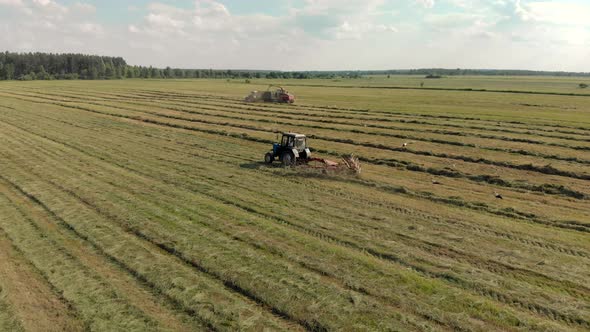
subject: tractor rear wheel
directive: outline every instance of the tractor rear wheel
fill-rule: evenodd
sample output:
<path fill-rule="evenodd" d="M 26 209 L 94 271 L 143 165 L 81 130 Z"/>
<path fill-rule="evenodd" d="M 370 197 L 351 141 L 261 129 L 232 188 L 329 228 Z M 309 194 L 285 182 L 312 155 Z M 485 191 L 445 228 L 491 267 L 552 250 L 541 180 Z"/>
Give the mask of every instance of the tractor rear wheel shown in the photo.
<path fill-rule="evenodd" d="M 284 166 L 291 166 L 295 165 L 295 162 L 296 160 L 294 156 L 291 152 L 286 152 L 282 154 L 281 161 L 283 165 Z"/>
<path fill-rule="evenodd" d="M 264 159 L 265 163 L 270 164 L 274 161 L 274 157 L 272 153 L 268 152 L 267 154 L 266 152 Z"/>

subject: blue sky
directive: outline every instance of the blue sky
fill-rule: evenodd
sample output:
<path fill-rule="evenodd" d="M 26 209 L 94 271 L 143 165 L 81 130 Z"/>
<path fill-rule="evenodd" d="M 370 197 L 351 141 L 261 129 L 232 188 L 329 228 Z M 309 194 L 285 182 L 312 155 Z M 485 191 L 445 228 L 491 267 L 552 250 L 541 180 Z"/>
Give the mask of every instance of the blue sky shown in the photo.
<path fill-rule="evenodd" d="M 231 68 L 303 70 L 416 68 L 427 67 L 466 68 L 505 68 L 580 71 L 590 71 L 590 0 L 258 0 L 161 0 L 157 1 L 73 0 L 0 0 L 0 50 L 20 51 L 75 52 L 123 56 L 132 64 L 194 68 Z"/>

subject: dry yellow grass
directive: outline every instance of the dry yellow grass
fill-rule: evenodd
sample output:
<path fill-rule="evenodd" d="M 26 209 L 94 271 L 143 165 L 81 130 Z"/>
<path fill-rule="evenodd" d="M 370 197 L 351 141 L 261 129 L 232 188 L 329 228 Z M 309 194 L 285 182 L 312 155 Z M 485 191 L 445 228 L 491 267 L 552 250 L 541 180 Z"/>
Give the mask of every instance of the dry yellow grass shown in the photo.
<path fill-rule="evenodd" d="M 242 103 L 241 98 L 252 86 L 218 81 L 124 81 L 114 82 L 4 83 L 0 85 L 0 238 L 0 328 L 34 330 L 43 325 L 55 330 L 287 330 L 547 330 L 582 331 L 590 328 L 590 290 L 584 282 L 590 278 L 590 205 L 589 201 L 590 121 L 588 106 L 576 96 L 321 87 L 291 88 L 302 96 L 297 106 Z M 305 132 L 316 155 L 334 158 L 352 152 L 360 158 L 363 170 L 359 176 L 306 172 L 263 165 L 262 158 L 279 131 Z M 27 321 L 35 308 L 41 308 L 38 321 Z M 23 289 L 24 280 L 35 287 Z"/>

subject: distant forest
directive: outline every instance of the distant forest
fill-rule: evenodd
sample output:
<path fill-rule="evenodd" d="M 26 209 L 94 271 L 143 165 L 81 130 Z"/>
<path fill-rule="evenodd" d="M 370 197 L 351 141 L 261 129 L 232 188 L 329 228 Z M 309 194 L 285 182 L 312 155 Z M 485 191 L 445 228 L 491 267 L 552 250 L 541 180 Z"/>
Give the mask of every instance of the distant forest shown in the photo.
<path fill-rule="evenodd" d="M 5 52 L 0 54 L 0 80 L 41 80 L 64 79 L 74 80 L 79 79 L 89 80 L 102 79 L 144 78 L 161 79 L 202 78 L 213 78 L 222 79 L 239 78 L 243 79 L 264 78 L 297 79 L 326 78 L 359 78 L 369 75 L 435 75 L 440 76 L 481 75 L 492 76 L 496 75 L 513 76 L 567 76 L 590 77 L 590 73 L 513 70 L 444 69 L 422 69 L 400 70 L 360 71 L 304 71 L 300 72 L 280 71 L 224 70 L 201 69 L 159 68 L 128 65 L 122 57 L 114 57 L 78 54 L 20 53 Z"/>

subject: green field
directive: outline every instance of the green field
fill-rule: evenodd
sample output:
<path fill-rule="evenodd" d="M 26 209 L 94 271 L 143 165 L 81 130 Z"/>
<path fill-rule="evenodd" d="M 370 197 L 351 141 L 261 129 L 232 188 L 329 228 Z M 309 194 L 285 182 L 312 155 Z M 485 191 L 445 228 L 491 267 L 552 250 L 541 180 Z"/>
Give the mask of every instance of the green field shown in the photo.
<path fill-rule="evenodd" d="M 320 86 L 325 85 L 329 86 L 350 87 L 381 88 L 420 88 L 427 89 L 474 90 L 499 91 L 563 94 L 590 95 L 590 88 L 582 89 L 578 86 L 582 83 L 590 84 L 590 77 L 565 77 L 527 76 L 448 76 L 439 79 L 427 79 L 423 76 L 415 75 L 392 75 L 388 77 L 381 75 L 376 75 L 357 79 L 336 78 L 331 80 L 291 80 L 282 82 L 277 80 L 276 82 L 291 86 Z"/>
<path fill-rule="evenodd" d="M 392 76 L 350 81 L 316 80 L 254 80 L 249 84 L 235 80 L 165 80 L 0 82 L 0 331 L 192 331 L 199 330 L 232 331 L 446 331 L 588 331 L 590 323 L 590 97 L 564 94 L 584 94 L 573 78 L 474 77 L 427 80 L 426 89 L 414 88 L 421 78 Z M 307 133 L 314 155 L 337 160 L 340 155 L 354 153 L 362 161 L 362 175 L 352 176 L 263 165 L 262 158 L 280 131 Z M 284 83 L 298 98 L 296 105 L 248 104 L 241 101 L 251 90 L 263 90 L 271 83 Z M 470 88 L 513 92 L 464 91 Z"/>

